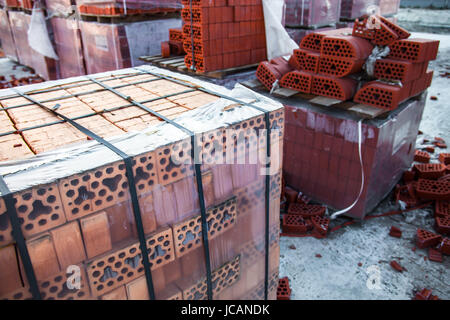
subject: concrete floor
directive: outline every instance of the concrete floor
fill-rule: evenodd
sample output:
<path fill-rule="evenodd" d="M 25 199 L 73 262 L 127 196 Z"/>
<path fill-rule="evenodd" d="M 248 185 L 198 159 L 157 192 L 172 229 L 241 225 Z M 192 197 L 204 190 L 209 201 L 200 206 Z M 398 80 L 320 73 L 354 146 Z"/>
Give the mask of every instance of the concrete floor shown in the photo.
<path fill-rule="evenodd" d="M 281 238 L 280 277 L 289 276 L 293 299 L 368 299 L 412 299 L 415 291 L 427 288 L 442 299 L 450 300 L 450 257 L 444 255 L 444 262 L 440 263 L 424 260 L 428 250 L 413 250 L 417 227 L 433 230 L 433 211 L 431 207 L 426 209 L 413 211 L 397 216 L 377 218 L 366 221 L 362 224 L 352 225 L 330 234 L 327 239 L 318 240 L 313 238 Z M 431 139 L 436 136 L 443 137 L 450 145 L 450 80 L 440 75 L 450 71 L 450 35 L 420 34 L 411 36 L 441 40 L 439 56 L 429 67 L 435 71 L 420 129 L 425 133 L 417 138 L 417 147 L 421 147 L 424 138 Z M 371 214 L 380 214 L 400 209 L 389 196 Z M 389 237 L 389 230 L 392 225 L 399 227 L 404 232 L 401 239 Z M 398 261 L 407 271 L 400 273 L 392 269 L 388 262 L 393 260 Z M 345 221 L 344 218 L 331 222 L 335 225 Z M 431 100 L 430 96 L 436 96 L 439 100 Z M 435 154 L 449 151 L 440 149 Z M 315 256 L 320 253 L 321 259 Z"/>
<path fill-rule="evenodd" d="M 16 79 L 20 79 L 19 78 L 32 76 L 34 75 L 29 68 L 19 64 L 7 58 L 0 58 L 0 76 L 5 76 L 6 80 L 11 80 L 11 76 L 14 75 Z"/>

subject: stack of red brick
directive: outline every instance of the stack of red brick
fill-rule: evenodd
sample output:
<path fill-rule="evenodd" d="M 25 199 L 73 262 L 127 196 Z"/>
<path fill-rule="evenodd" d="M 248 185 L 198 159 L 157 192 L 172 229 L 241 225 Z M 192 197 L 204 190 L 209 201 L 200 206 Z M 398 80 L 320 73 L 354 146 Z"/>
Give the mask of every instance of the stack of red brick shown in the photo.
<path fill-rule="evenodd" d="M 319 239 L 325 238 L 327 235 L 330 222 L 330 219 L 324 217 L 326 210 L 326 206 L 310 204 L 309 198 L 291 188 L 287 187 L 282 190 L 281 198 L 285 201 L 285 209 L 287 206 L 287 213 L 282 216 L 282 227 L 283 235 L 290 236 L 312 236 Z"/>
<path fill-rule="evenodd" d="M 184 35 L 184 48 L 187 53 L 185 60 L 186 66 L 190 68 L 195 64 L 196 72 L 205 72 L 224 69 L 257 63 L 266 59 L 266 43 L 264 18 L 261 0 L 230 1 L 224 0 L 192 0 L 192 8 L 189 0 L 183 0 L 182 18 L 184 23 L 183 31 Z"/>
<path fill-rule="evenodd" d="M 5 0 L 5 6 L 11 8 L 20 8 L 28 10 L 32 10 L 34 5 L 35 0 Z"/>
<path fill-rule="evenodd" d="M 404 185 L 398 185 L 395 193 L 397 202 L 402 202 L 408 207 L 413 207 L 429 201 L 433 201 L 435 207 L 434 212 L 435 226 L 435 230 L 438 234 L 418 228 L 416 246 L 422 249 L 429 248 L 429 260 L 442 262 L 442 254 L 450 255 L 450 238 L 443 237 L 450 234 L 450 153 L 439 153 L 439 163 L 430 163 L 431 156 L 427 151 L 416 150 L 414 161 L 416 162 L 411 170 L 405 172 L 403 179 Z M 439 138 L 435 138 L 435 145 L 440 145 L 445 148 L 445 142 Z"/>
<path fill-rule="evenodd" d="M 353 30 L 348 28 L 311 33 L 301 41 L 300 48 L 294 51 L 289 61 L 281 57 L 268 62 L 262 62 L 257 71 L 257 77 L 269 91 L 276 85 L 305 93 L 323 96 L 344 101 L 352 99 L 356 102 L 388 110 L 394 110 L 402 102 L 413 96 L 417 95 L 431 85 L 433 71 L 427 71 L 428 62 L 435 59 L 438 51 L 439 41 L 420 39 L 406 39 L 410 36 L 408 32 L 381 16 L 370 16 L 361 21 L 356 20 Z M 367 69 L 366 60 L 373 54 L 375 47 L 385 47 L 389 47 L 390 52 L 386 58 L 377 57 L 374 63 L 374 72 L 370 77 L 377 80 L 365 82 L 358 91 L 359 82 L 358 77 L 362 74 L 363 69 Z"/>
<path fill-rule="evenodd" d="M 185 55 L 185 52 L 183 47 L 183 43 L 184 37 L 183 30 L 182 28 L 179 28 L 175 29 L 169 29 L 169 41 L 162 42 L 161 45 L 161 55 L 166 58 L 172 55 L 176 56 Z"/>
<path fill-rule="evenodd" d="M 99 0 L 94 2 L 87 0 L 77 0 L 78 9 L 81 14 L 104 16 L 115 16 L 134 15 L 149 14 L 173 12 L 179 11 L 181 8 L 181 0 L 103 0 Z"/>

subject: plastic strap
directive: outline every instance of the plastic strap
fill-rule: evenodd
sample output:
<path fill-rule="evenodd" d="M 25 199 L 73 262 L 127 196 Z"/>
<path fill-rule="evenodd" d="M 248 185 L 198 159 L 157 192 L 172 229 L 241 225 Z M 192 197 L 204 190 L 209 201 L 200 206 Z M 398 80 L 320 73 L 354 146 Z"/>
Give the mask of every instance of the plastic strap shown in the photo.
<path fill-rule="evenodd" d="M 24 266 L 25 271 L 32 295 L 35 300 L 42 300 L 34 270 L 22 231 L 17 213 L 15 206 L 13 197 L 11 192 L 6 183 L 0 174 L 0 192 L 5 202 L 7 213 L 10 219 L 12 227 L 12 233 L 17 245 L 23 266 Z"/>
<path fill-rule="evenodd" d="M 204 197 L 204 193 L 202 181 L 201 168 L 197 155 L 196 150 L 198 150 L 196 142 L 196 136 L 194 132 L 188 129 L 160 114 L 148 108 L 142 104 L 133 100 L 131 97 L 128 97 L 108 86 L 107 85 L 88 76 L 87 78 L 136 106 L 140 108 L 185 132 L 191 136 L 191 145 L 192 149 L 191 153 L 191 157 L 194 164 L 196 174 L 197 188 L 199 196 L 202 226 L 202 236 L 204 245 L 205 257 L 205 263 L 207 275 L 207 287 L 208 299 L 212 301 L 212 277 L 210 257 L 209 249 L 208 230 L 206 212 L 206 207 Z"/>
<path fill-rule="evenodd" d="M 268 168 L 268 172 L 266 172 L 266 180 L 265 184 L 266 194 L 265 192 L 266 200 L 265 209 L 266 217 L 265 244 L 266 248 L 265 267 L 265 295 L 266 301 L 268 296 L 269 267 L 269 240 L 270 236 L 269 234 L 270 230 L 269 226 L 270 222 L 270 178 L 269 173 L 271 154 L 271 147 L 270 143 L 271 141 L 270 137 L 271 137 L 270 115 L 269 111 L 254 105 L 226 95 L 219 93 L 213 91 L 202 87 L 197 87 L 192 84 L 182 81 L 166 76 L 156 74 L 152 72 L 135 67 L 136 70 L 155 76 L 174 82 L 181 85 L 187 86 L 191 88 L 197 88 L 197 90 L 213 95 L 215 95 L 221 98 L 232 101 L 238 104 L 250 107 L 264 113 L 265 117 L 265 121 L 267 130 L 267 146 L 266 148 L 267 156 L 269 160 L 266 165 L 266 168 Z"/>
<path fill-rule="evenodd" d="M 364 168 L 361 149 L 362 141 L 362 123 L 363 119 L 361 119 L 358 123 L 358 147 L 359 157 L 361 169 L 361 185 L 359 193 L 355 201 L 348 207 L 344 209 L 338 211 L 332 214 L 331 219 L 334 219 L 350 210 L 356 205 L 360 198 L 364 187 L 365 176 L 364 175 Z"/>
<path fill-rule="evenodd" d="M 38 105 L 42 108 L 50 112 L 66 121 L 80 131 L 106 147 L 121 157 L 124 161 L 126 168 L 126 174 L 128 181 L 129 189 L 131 197 L 138 235 L 142 254 L 142 258 L 147 282 L 150 299 L 155 300 L 154 288 L 153 284 L 148 251 L 146 244 L 145 234 L 143 228 L 141 213 L 135 183 L 133 169 L 132 157 L 128 155 L 110 143 L 86 128 L 82 126 L 73 120 L 57 112 L 56 109 L 58 105 L 56 105 L 54 109 L 49 108 L 30 97 L 14 89 L 13 90 L 21 96 Z"/>

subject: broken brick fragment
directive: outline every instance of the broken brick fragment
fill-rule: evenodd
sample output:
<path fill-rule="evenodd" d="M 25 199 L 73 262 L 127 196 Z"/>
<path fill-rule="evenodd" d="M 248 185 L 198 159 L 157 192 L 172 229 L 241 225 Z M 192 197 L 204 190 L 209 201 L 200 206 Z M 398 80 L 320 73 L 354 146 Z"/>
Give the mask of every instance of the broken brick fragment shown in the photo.
<path fill-rule="evenodd" d="M 442 253 L 439 251 L 433 248 L 429 248 L 428 253 L 428 259 L 431 261 L 438 262 L 442 263 L 443 261 Z"/>
<path fill-rule="evenodd" d="M 437 248 L 439 249 L 442 254 L 446 255 L 450 255 L 450 238 L 444 238 L 438 246 Z"/>
<path fill-rule="evenodd" d="M 440 235 L 422 229 L 418 229 L 416 235 L 416 241 L 417 247 L 418 247 L 422 249 L 431 247 L 435 247 L 437 245 L 441 242 L 442 238 Z"/>
<path fill-rule="evenodd" d="M 435 152 L 435 148 L 430 146 L 426 147 L 425 146 L 425 150 L 430 153 L 434 153 Z"/>
<path fill-rule="evenodd" d="M 403 272 L 405 269 L 396 261 L 394 260 L 390 262 L 391 267 L 395 270 L 399 272 Z"/>
<path fill-rule="evenodd" d="M 320 216 L 313 216 L 311 219 L 314 229 L 314 231 L 323 236 L 326 236 L 329 227 L 330 219 Z"/>
<path fill-rule="evenodd" d="M 428 163 L 426 164 L 418 164 L 414 165 L 414 169 L 418 174 L 418 178 L 421 179 L 426 179 L 435 180 L 445 175 L 446 169 L 446 167 L 441 163 L 434 163 L 432 164 Z"/>
<path fill-rule="evenodd" d="M 449 165 L 450 163 L 450 153 L 443 153 L 439 154 L 439 161 L 444 164 L 447 165 Z"/>
<path fill-rule="evenodd" d="M 401 238 L 402 234 L 402 231 L 398 228 L 394 226 L 391 226 L 391 228 L 389 234 L 390 236 L 394 237 Z"/>
<path fill-rule="evenodd" d="M 421 291 L 416 293 L 414 300 L 429 300 L 431 296 L 432 292 L 431 290 L 424 288 L 426 289 L 421 290 Z"/>
<path fill-rule="evenodd" d="M 450 216 L 446 216 L 440 217 L 439 216 L 435 218 L 435 227 L 438 232 L 442 234 L 450 234 Z"/>
<path fill-rule="evenodd" d="M 293 189 L 289 187 L 286 187 L 285 190 L 285 195 L 289 204 L 294 203 L 296 202 L 298 194 L 298 192 Z"/>
<path fill-rule="evenodd" d="M 414 161 L 424 163 L 429 163 L 431 156 L 426 152 L 418 150 L 415 151 Z"/>
<path fill-rule="evenodd" d="M 322 258 L 322 255 L 320 254 L 316 254 L 315 257 L 320 258 Z"/>

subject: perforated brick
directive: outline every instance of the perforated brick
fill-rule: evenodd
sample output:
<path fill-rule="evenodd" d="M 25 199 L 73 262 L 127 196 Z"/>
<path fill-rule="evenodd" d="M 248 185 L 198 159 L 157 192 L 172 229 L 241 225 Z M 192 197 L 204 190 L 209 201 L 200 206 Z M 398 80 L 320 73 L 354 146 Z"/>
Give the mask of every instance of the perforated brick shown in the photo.
<path fill-rule="evenodd" d="M 326 56 L 342 58 L 348 59 L 365 60 L 371 53 L 373 49 L 373 45 L 369 42 L 364 39 L 352 36 L 327 36 L 322 40 L 321 55 Z"/>
<path fill-rule="evenodd" d="M 375 30 L 375 34 L 373 38 L 371 40 L 372 44 L 379 46 L 384 46 L 392 44 L 395 40 L 399 39 L 399 38 L 395 31 L 394 31 L 390 28 L 384 23 L 380 21 L 379 24 Z"/>
<path fill-rule="evenodd" d="M 426 69 L 426 63 L 413 63 L 409 62 L 390 59 L 378 59 L 375 63 L 374 73 L 374 77 L 378 79 L 394 80 L 398 80 L 403 82 L 407 82 L 418 79 L 425 73 Z"/>
<path fill-rule="evenodd" d="M 304 37 L 300 43 L 300 47 L 301 49 L 312 50 L 318 52 L 320 52 L 321 47 L 323 38 L 327 36 L 338 35 L 351 35 L 352 33 L 352 29 L 350 28 L 343 28 L 341 29 L 337 29 L 329 30 L 318 32 L 314 32 L 309 34 Z"/>
<path fill-rule="evenodd" d="M 421 248 L 422 249 L 430 247 L 434 247 L 440 243 L 442 239 L 442 237 L 441 236 L 428 231 L 422 229 L 418 229 L 416 235 L 416 241 L 417 247 Z"/>
<path fill-rule="evenodd" d="M 14 194 L 14 199 L 15 205 L 23 233 L 26 238 L 30 236 L 50 229 L 60 225 L 66 222 L 66 218 L 58 188 L 56 184 L 34 187 L 30 189 Z M 6 215 L 3 219 L 8 219 Z"/>
<path fill-rule="evenodd" d="M 345 59 L 341 58 L 325 57 L 320 57 L 319 62 L 318 73 L 338 77 L 344 77 L 351 74 L 356 73 L 361 71 L 364 64 L 364 60 Z"/>
<path fill-rule="evenodd" d="M 129 190 L 125 164 L 119 162 L 67 178 L 61 180 L 59 186 L 66 214 L 68 220 L 73 220 L 84 216 L 93 212 L 98 211 L 129 199 Z M 152 152 L 138 157 L 133 160 L 134 166 L 133 166 L 138 194 L 142 194 L 151 190 L 157 183 L 155 161 L 155 154 Z"/>
<path fill-rule="evenodd" d="M 407 88 L 394 85 L 390 85 L 374 81 L 366 84 L 358 91 L 354 97 L 354 102 L 372 106 L 382 109 L 388 110 L 392 110 L 396 109 L 401 102 L 405 100 L 405 96 L 408 97 Z"/>
<path fill-rule="evenodd" d="M 449 165 L 450 163 L 450 153 L 443 153 L 439 154 L 439 161 L 444 164 L 447 165 Z M 1 203 L 0 206 L 0 212 L 2 212 L 1 207 Z"/>
<path fill-rule="evenodd" d="M 436 217 L 435 220 L 436 224 L 435 226 L 437 231 L 442 234 L 450 234 L 450 216 L 445 216 L 443 217 Z"/>
<path fill-rule="evenodd" d="M 178 29 L 171 28 L 173 29 L 169 29 L 169 40 L 174 41 L 183 41 L 183 29 L 181 28 L 176 28 Z"/>
<path fill-rule="evenodd" d="M 110 291 L 144 274 L 144 268 L 142 262 L 142 254 L 140 250 L 140 243 L 137 242 L 124 248 L 103 256 L 87 263 L 87 271 L 91 289 L 94 296 L 99 296 L 106 292 Z M 148 237 L 146 241 L 149 254 L 150 265 L 152 271 L 167 264 L 175 259 L 175 254 L 173 246 L 173 240 L 172 229 L 168 228 L 159 231 Z"/>
<path fill-rule="evenodd" d="M 281 87 L 286 88 L 300 92 L 306 93 L 310 93 L 311 91 L 312 75 L 303 71 L 292 71 L 287 73 L 281 78 L 280 85 Z"/>
<path fill-rule="evenodd" d="M 283 216 L 282 227 L 283 233 L 304 234 L 307 232 L 307 229 L 305 221 L 302 216 L 298 215 L 293 215 L 287 214 Z"/>
<path fill-rule="evenodd" d="M 265 195 L 265 185 L 263 180 L 259 179 L 252 183 L 247 186 L 236 191 L 237 202 L 238 214 L 240 215 L 244 215 L 249 212 L 261 202 Z"/>
<path fill-rule="evenodd" d="M 369 17 L 367 17 L 361 20 L 357 19 L 355 21 L 353 26 L 352 35 L 356 37 L 358 37 L 369 40 L 373 39 L 375 36 L 376 29 L 372 27 L 376 24 L 376 18 L 373 16 Z"/>
<path fill-rule="evenodd" d="M 212 284 L 213 296 L 217 296 L 227 288 L 232 286 L 239 280 L 241 272 L 240 264 L 241 258 L 239 254 L 232 260 L 222 266 L 214 271 L 212 277 Z"/>
<path fill-rule="evenodd" d="M 301 49 L 295 49 L 294 51 L 294 55 L 296 59 L 299 66 L 299 69 L 305 71 L 313 73 L 317 73 L 318 71 L 320 54 L 309 50 Z"/>
<path fill-rule="evenodd" d="M 415 152 L 414 161 L 424 163 L 429 163 L 431 158 L 430 154 L 424 151 L 416 150 Z"/>
<path fill-rule="evenodd" d="M 446 255 L 450 255 L 450 238 L 444 238 L 438 246 L 438 248 L 442 254 Z"/>
<path fill-rule="evenodd" d="M 261 62 L 258 67 L 256 75 L 259 81 L 269 90 L 271 90 L 273 85 L 275 81 L 281 79 L 283 75 L 291 71 L 292 71 L 292 67 L 288 64 L 290 63 L 281 57 L 272 60 L 269 62 Z"/>
<path fill-rule="evenodd" d="M 450 200 L 450 184 L 446 181 L 442 181 L 436 180 L 438 181 L 423 179 L 419 179 L 416 191 L 417 194 L 420 198 L 430 200 L 444 200 L 442 201 Z"/>
<path fill-rule="evenodd" d="M 389 46 L 391 51 L 387 58 L 403 60 L 414 62 L 420 62 L 432 60 L 436 60 L 439 45 L 439 41 L 434 40 L 422 39 L 405 39 L 401 40 L 398 40 Z"/>
<path fill-rule="evenodd" d="M 313 225 L 315 231 L 319 233 L 320 235 L 324 236 L 327 234 L 330 221 L 330 219 L 320 216 L 316 215 L 311 218 L 311 221 Z"/>
<path fill-rule="evenodd" d="M 441 217 L 443 217 L 450 216 L 450 202 L 448 201 L 436 201 L 435 206 L 435 215 Z"/>
<path fill-rule="evenodd" d="M 443 261 L 442 253 L 437 250 L 433 248 L 429 248 L 428 253 L 428 259 L 431 261 L 438 262 L 442 263 Z"/>
<path fill-rule="evenodd" d="M 179 142 L 174 143 L 164 147 L 158 148 L 156 151 L 156 164 L 158 180 L 160 184 L 165 185 L 172 183 L 193 174 L 191 151 L 192 146 L 191 145 L 190 139 L 186 139 Z"/>
<path fill-rule="evenodd" d="M 378 16 L 379 19 L 390 29 L 395 32 L 399 39 L 405 39 L 409 38 L 411 34 L 408 31 L 394 23 L 390 21 L 382 16 Z"/>
<path fill-rule="evenodd" d="M 310 218 L 317 215 L 321 216 L 325 215 L 326 207 L 319 205 L 314 205 L 298 203 L 291 203 L 289 206 L 288 210 L 288 214 L 293 215 L 299 215 L 305 218 Z"/>
<path fill-rule="evenodd" d="M 414 169 L 418 172 L 418 177 L 424 179 L 436 180 L 437 179 L 445 175 L 446 169 L 446 167 L 442 164 L 431 164 L 427 163 L 429 164 L 418 164 L 414 165 Z"/>
<path fill-rule="evenodd" d="M 202 236 L 201 215 L 196 216 L 178 224 L 173 227 L 174 231 L 175 247 L 177 257 L 181 257 L 202 245 Z M 233 198 L 217 206 L 211 208 L 207 210 L 208 237 L 212 239 L 228 230 L 234 226 L 236 222 L 237 212 L 237 202 L 235 196 Z"/>
<path fill-rule="evenodd" d="M 350 99 L 355 95 L 357 85 L 357 81 L 353 79 L 347 78 L 335 78 L 326 76 L 314 75 L 312 82 L 312 88 L 311 93 L 317 95 L 333 98 L 338 100 L 345 101 Z"/>
<path fill-rule="evenodd" d="M 277 300 L 290 300 L 291 293 L 291 289 L 289 285 L 289 281 L 288 277 L 283 277 L 285 278 L 279 279 L 278 289 L 277 287 Z"/>

